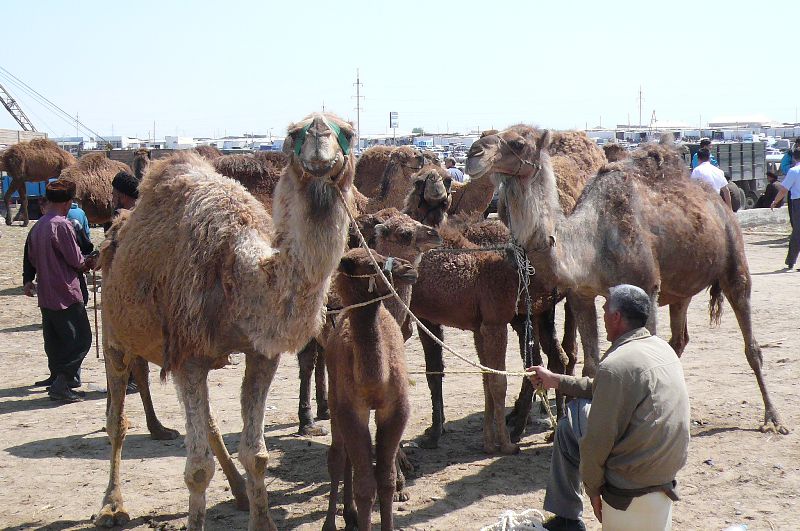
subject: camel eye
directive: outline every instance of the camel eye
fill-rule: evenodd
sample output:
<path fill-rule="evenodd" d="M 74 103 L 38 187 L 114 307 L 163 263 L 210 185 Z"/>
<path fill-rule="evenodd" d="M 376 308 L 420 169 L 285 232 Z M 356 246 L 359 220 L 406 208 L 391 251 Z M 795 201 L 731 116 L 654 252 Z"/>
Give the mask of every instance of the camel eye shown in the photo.
<path fill-rule="evenodd" d="M 524 143 L 522 140 L 518 139 L 514 139 L 508 142 L 508 143 L 511 148 L 515 151 L 519 151 L 523 149 L 524 147 Z"/>

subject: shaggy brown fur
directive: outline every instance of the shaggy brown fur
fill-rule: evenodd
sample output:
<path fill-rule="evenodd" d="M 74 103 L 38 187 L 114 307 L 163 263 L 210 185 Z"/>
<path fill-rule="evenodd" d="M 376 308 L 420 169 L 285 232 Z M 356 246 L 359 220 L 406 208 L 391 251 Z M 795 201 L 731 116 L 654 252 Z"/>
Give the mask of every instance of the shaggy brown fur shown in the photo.
<path fill-rule="evenodd" d="M 686 314 L 692 296 L 711 286 L 711 318 L 718 317 L 722 294 L 728 299 L 737 317 L 745 343 L 745 354 L 757 380 L 765 406 L 764 430 L 787 433 L 769 397 L 761 369 L 762 361 L 761 350 L 753 335 L 750 308 L 751 281 L 740 227 L 732 212 L 710 188 L 686 178 L 687 170 L 672 145 L 651 143 L 632 153 L 629 159 L 609 165 L 587 184 L 573 212 L 567 216 L 557 201 L 555 176 L 547 152 L 552 134 L 529 128 L 513 128 L 483 139 L 471 147 L 467 165 L 474 177 L 492 174 L 502 182 L 501 197 L 506 203 L 514 235 L 525 247 L 539 277 L 549 284 L 567 292 L 577 316 L 586 358 L 585 371 L 591 373 L 599 361 L 595 296 L 607 294 L 610 287 L 623 283 L 638 285 L 651 295 L 652 306 L 648 329 L 655 334 L 657 305 L 670 305 L 671 345 L 680 356 L 688 340 Z M 519 158 L 534 162 L 520 168 Z"/>
<path fill-rule="evenodd" d="M 628 152 L 623 147 L 616 143 L 608 143 L 603 146 L 603 150 L 605 155 L 608 162 L 617 162 L 626 159 L 628 156 Z"/>
<path fill-rule="evenodd" d="M 109 159 L 104 152 L 94 152 L 82 156 L 76 163 L 63 171 L 60 178 L 66 180 L 74 182 L 76 186 L 76 199 L 86 214 L 89 221 L 95 224 L 103 224 L 108 222 L 112 219 L 115 207 L 112 196 L 113 191 L 112 182 L 117 173 L 124 171 L 130 173 L 131 169 L 126 164 Z"/>
<path fill-rule="evenodd" d="M 284 167 L 276 167 L 272 162 L 246 154 L 231 154 L 222 156 L 213 160 L 213 165 L 216 171 L 239 182 L 255 197 L 264 205 L 268 212 L 272 213 L 272 203 L 276 187 Z"/>
<path fill-rule="evenodd" d="M 208 145 L 200 145 L 193 148 L 194 153 L 195 152 L 205 159 L 211 162 L 220 157 L 223 156 L 222 152 L 214 146 Z"/>
<path fill-rule="evenodd" d="M 328 456 L 328 467 L 331 480 L 328 511 L 323 530 L 334 531 L 339 482 L 352 466 L 352 482 L 345 480 L 345 519 L 349 527 L 357 523 L 358 529 L 370 530 L 372 509 L 377 491 L 380 507 L 382 531 L 393 530 L 392 502 L 395 489 L 395 458 L 410 412 L 408 381 L 404 350 L 404 340 L 397 322 L 380 301 L 363 307 L 347 310 L 335 332 L 329 340 L 326 358 L 330 381 L 330 397 L 332 440 Z M 353 249 L 343 256 L 335 282 L 335 286 L 345 306 L 366 302 L 389 293 L 389 289 L 375 272 L 365 249 Z M 392 280 L 398 284 L 412 284 L 418 276 L 414 267 L 403 259 L 395 258 L 390 268 Z M 368 423 L 374 409 L 376 426 L 375 467 L 372 463 L 372 443 Z M 375 255 L 381 267 L 385 267 L 386 257 Z"/>
<path fill-rule="evenodd" d="M 132 167 L 133 175 L 140 181 L 142 180 L 147 169 L 151 161 L 151 151 L 145 148 L 141 148 L 134 151 Z"/>
<path fill-rule="evenodd" d="M 118 244 L 104 278 L 104 342 L 111 399 L 107 430 L 112 442 L 112 463 L 109 484 L 96 524 L 114 526 L 129 518 L 122 504 L 118 470 L 125 427 L 122 411 L 125 386 L 133 357 L 138 356 L 160 365 L 174 376 L 187 415 L 187 462 L 185 480 L 190 492 L 188 528 L 201 529 L 205 518 L 205 493 L 215 469 L 210 452 L 224 449 L 208 404 L 207 372 L 226 363 L 228 352 L 245 352 L 247 361 L 242 390 L 242 415 L 244 424 L 238 456 L 246 469 L 251 528 L 276 530 L 269 514 L 264 478 L 267 460 L 263 434 L 265 399 L 281 353 L 296 350 L 319 331 L 323 320 L 323 301 L 343 248 L 348 216 L 335 188 L 339 189 L 348 202 L 354 167 L 353 156 L 344 156 L 328 124 L 332 120 L 350 140 L 355 135 L 350 125 L 334 116 L 315 114 L 290 127 L 284 147 L 292 159 L 275 192 L 274 223 L 261 204 L 236 182 L 216 174 L 210 164 L 195 153 L 183 152 L 153 164 L 141 185 L 139 203 L 128 221 L 119 229 Z M 304 142 L 297 157 L 292 147 L 305 127 L 311 142 Z"/>
<path fill-rule="evenodd" d="M 6 210 L 6 225 L 12 225 L 10 199 L 14 192 L 18 192 L 21 204 L 21 213 L 23 220 L 23 227 L 29 224 L 28 201 L 25 183 L 43 181 L 58 177 L 64 169 L 76 162 L 75 158 L 70 154 L 57 146 L 54 142 L 46 139 L 35 139 L 15 144 L 4 150 L 0 155 L 0 163 L 11 178 L 11 183 L 3 198 Z"/>
<path fill-rule="evenodd" d="M 441 337 L 442 325 L 473 331 L 476 348 L 481 364 L 504 371 L 507 340 L 507 326 L 514 321 L 518 313 L 517 300 L 518 275 L 515 269 L 507 259 L 504 252 L 477 252 L 455 253 L 435 250 L 424 254 L 419 267 L 419 279 L 413 290 L 411 310 L 431 329 Z M 483 381 L 487 401 L 484 419 L 484 450 L 489 453 L 500 452 L 506 454 L 516 453 L 519 449 L 510 439 L 504 417 L 506 377 L 484 374 Z M 431 389 L 433 405 L 433 425 L 427 432 L 428 438 L 422 444 L 426 447 L 436 447 L 442 431 L 444 416 L 440 375 L 428 375 L 428 384 Z M 464 226 L 448 222 L 438 228 L 446 249 L 475 249 L 479 247 L 464 237 Z M 566 357 L 555 339 L 554 331 L 546 333 L 540 330 L 539 335 L 543 341 L 553 339 L 546 344 L 550 367 L 562 373 L 565 371 Z M 440 348 L 425 334 L 421 333 L 420 338 L 426 353 L 426 371 L 443 372 Z M 486 221 L 481 224 L 491 225 L 491 229 L 479 229 L 475 231 L 486 238 L 492 233 L 501 235 L 501 239 L 485 242 L 500 247 L 508 242 L 508 232 L 499 221 Z M 544 292 L 534 283 L 531 294 L 543 308 L 552 306 L 549 292 Z"/>

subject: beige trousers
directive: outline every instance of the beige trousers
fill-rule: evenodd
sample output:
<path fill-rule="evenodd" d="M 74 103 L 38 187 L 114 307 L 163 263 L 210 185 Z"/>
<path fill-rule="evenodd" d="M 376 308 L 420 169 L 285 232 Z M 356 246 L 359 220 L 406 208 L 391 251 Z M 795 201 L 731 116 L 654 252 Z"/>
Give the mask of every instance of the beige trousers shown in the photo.
<path fill-rule="evenodd" d="M 670 531 L 672 527 L 672 500 L 662 492 L 654 492 L 633 499 L 631 504 L 624 512 L 613 508 L 604 501 L 602 503 L 602 531 Z"/>

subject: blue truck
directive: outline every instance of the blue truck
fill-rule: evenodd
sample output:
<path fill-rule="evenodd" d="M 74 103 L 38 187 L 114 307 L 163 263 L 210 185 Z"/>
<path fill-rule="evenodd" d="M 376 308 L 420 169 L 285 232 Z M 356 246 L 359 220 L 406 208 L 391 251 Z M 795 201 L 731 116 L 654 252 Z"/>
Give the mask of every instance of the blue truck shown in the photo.
<path fill-rule="evenodd" d="M 41 210 L 39 206 L 39 198 L 45 196 L 45 188 L 48 181 L 41 181 L 37 182 L 26 182 L 26 191 L 29 202 L 29 215 L 30 219 L 38 219 L 41 214 Z M 4 197 L 11 184 L 11 177 L 3 173 L 2 176 L 2 195 Z M 16 204 L 19 200 L 19 194 L 16 190 L 12 195 L 11 199 Z"/>

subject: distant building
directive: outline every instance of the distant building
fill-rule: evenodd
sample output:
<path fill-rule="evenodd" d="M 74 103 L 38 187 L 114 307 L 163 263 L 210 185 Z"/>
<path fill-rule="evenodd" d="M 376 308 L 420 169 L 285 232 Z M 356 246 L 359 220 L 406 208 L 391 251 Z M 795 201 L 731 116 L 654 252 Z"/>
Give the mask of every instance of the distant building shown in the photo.
<path fill-rule="evenodd" d="M 56 137 L 51 138 L 57 145 L 66 151 L 76 155 L 83 151 L 94 150 L 98 149 L 98 143 L 93 139 L 86 140 L 82 137 Z"/>
<path fill-rule="evenodd" d="M 195 148 L 197 144 L 194 139 L 190 137 L 170 136 L 165 136 L 165 140 L 164 140 L 166 149 L 172 149 L 177 150 L 190 149 Z"/>

